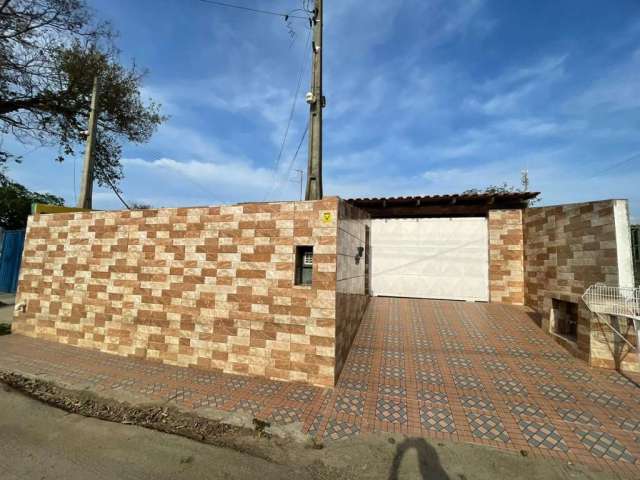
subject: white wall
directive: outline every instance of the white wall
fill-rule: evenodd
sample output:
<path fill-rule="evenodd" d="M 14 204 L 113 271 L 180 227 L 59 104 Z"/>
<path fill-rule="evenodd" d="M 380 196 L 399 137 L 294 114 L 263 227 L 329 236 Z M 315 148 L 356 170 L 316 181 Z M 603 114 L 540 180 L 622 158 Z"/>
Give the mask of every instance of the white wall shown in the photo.
<path fill-rule="evenodd" d="M 614 213 L 616 237 L 617 256 L 619 283 L 620 287 L 634 287 L 634 276 L 632 252 L 628 200 L 616 200 L 614 203 Z"/>

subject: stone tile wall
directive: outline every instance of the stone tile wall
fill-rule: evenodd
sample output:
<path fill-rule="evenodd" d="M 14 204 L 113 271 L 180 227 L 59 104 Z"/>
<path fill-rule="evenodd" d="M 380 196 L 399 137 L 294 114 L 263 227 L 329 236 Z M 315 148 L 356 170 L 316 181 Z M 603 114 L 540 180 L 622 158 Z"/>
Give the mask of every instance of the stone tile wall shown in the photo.
<path fill-rule="evenodd" d="M 578 329 L 576 342 L 570 342 L 556 336 L 557 341 L 578 356 L 589 360 L 592 365 L 610 368 L 617 366 L 637 370 L 636 354 L 629 355 L 629 350 L 620 339 L 616 339 L 606 325 L 601 325 L 580 299 L 588 287 L 596 283 L 603 283 L 613 286 L 618 286 L 618 258 L 615 217 L 616 200 L 526 209 L 524 213 L 525 237 L 525 303 L 539 313 L 543 330 L 549 333 L 553 330 L 552 304 L 554 299 L 578 304 Z M 622 330 L 628 331 L 627 337 L 632 343 L 636 340 L 632 328 L 628 328 L 624 320 L 620 318 Z"/>
<path fill-rule="evenodd" d="M 490 302 L 517 305 L 524 305 L 524 245 L 523 222 L 523 210 L 514 209 L 512 210 L 490 210 L 488 217 L 489 241 L 489 265 Z"/>
<path fill-rule="evenodd" d="M 16 315 L 13 332 L 122 355 L 153 359 L 180 366 L 194 365 L 236 373 L 264 376 L 273 379 L 298 380 L 317 385 L 333 386 L 335 381 L 336 330 L 336 253 L 338 198 L 328 198 L 321 201 L 250 204 L 214 207 L 42 215 L 30 217 L 16 303 L 24 305 L 24 312 Z M 294 286 L 295 245 L 314 245 L 313 286 Z"/>
<path fill-rule="evenodd" d="M 366 277 L 368 273 L 367 231 L 370 226 L 370 216 L 364 211 L 342 200 L 339 206 L 339 213 L 337 239 L 337 272 L 336 295 L 336 379 L 346 360 L 369 300 Z"/>

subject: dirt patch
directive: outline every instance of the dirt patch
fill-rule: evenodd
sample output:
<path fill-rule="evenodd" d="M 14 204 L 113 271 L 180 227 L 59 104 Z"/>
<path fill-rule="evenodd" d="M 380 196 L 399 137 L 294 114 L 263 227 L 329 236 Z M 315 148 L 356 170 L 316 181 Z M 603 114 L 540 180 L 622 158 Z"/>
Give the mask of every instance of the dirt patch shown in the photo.
<path fill-rule="evenodd" d="M 13 373 L 0 373 L 0 381 L 23 393 L 57 408 L 80 415 L 123 424 L 140 426 L 167 433 L 178 435 L 220 447 L 230 448 L 246 453 L 246 444 L 242 440 L 265 435 L 264 433 L 240 427 L 233 426 L 181 411 L 174 407 L 162 405 L 132 405 L 128 403 L 100 397 L 91 392 L 65 389 L 49 382 L 29 378 Z"/>

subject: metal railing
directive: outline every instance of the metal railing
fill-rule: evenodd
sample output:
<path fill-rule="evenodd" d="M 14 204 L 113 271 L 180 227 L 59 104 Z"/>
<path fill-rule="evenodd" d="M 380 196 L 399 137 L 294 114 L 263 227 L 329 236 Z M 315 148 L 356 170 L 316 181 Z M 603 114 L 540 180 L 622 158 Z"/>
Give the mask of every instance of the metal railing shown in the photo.
<path fill-rule="evenodd" d="M 582 297 L 584 302 L 591 312 L 592 312 L 617 335 L 628 344 L 635 349 L 640 359 L 640 288 L 613 287 L 602 284 L 597 284 L 588 288 Z M 636 345 L 631 344 L 627 339 L 624 334 L 617 329 L 605 316 L 618 316 L 628 318 L 632 320 L 636 331 Z"/>

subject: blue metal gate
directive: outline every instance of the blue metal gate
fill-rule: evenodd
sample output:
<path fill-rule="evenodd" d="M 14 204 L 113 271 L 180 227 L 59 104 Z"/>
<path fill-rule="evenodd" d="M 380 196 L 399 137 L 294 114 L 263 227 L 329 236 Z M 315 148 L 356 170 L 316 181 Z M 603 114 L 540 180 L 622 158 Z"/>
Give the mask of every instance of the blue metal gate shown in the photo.
<path fill-rule="evenodd" d="M 2 249 L 0 255 L 0 292 L 4 292 L 15 293 L 17 288 L 18 279 L 20 268 L 25 236 L 25 230 L 17 230 L 15 231 L 5 231 L 2 243 Z"/>

